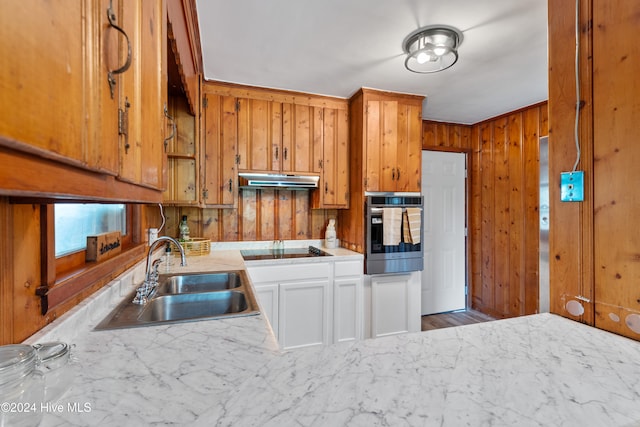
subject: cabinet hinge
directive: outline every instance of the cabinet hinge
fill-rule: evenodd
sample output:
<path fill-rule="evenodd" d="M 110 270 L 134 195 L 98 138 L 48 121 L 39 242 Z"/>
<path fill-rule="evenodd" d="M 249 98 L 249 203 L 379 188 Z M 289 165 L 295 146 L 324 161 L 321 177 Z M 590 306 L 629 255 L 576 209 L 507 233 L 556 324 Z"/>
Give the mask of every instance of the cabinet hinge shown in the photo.
<path fill-rule="evenodd" d="M 368 178 L 365 178 L 364 180 L 364 184 L 365 190 L 368 186 Z"/>
<path fill-rule="evenodd" d="M 202 194 L 203 200 L 207 200 L 208 198 L 208 189 L 203 189 Z"/>
<path fill-rule="evenodd" d="M 126 96 L 124 106 L 125 106 L 124 110 L 120 108 L 118 110 L 118 131 L 119 135 L 124 135 L 124 143 L 125 153 L 127 153 L 130 146 L 128 139 L 128 130 L 129 126 L 128 117 L 128 111 L 131 104 Z"/>
<path fill-rule="evenodd" d="M 236 112 L 240 111 L 240 101 L 238 100 L 236 100 L 235 107 Z"/>
<path fill-rule="evenodd" d="M 203 97 L 202 103 L 202 107 L 206 109 L 207 107 L 208 109 L 208 99 L 205 95 L 205 97 Z"/>
<path fill-rule="evenodd" d="M 239 165 L 241 160 L 241 155 L 239 154 L 237 154 L 235 159 L 236 165 Z"/>

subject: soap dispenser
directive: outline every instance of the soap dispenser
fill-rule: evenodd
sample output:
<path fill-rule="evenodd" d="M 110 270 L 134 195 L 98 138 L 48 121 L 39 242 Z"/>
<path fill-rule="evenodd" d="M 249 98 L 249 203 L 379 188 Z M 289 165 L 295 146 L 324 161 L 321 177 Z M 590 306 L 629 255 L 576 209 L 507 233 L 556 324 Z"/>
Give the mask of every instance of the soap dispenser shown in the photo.
<path fill-rule="evenodd" d="M 182 220 L 179 226 L 179 240 L 182 241 L 189 241 L 190 239 L 190 232 L 187 220 L 187 216 L 183 214 L 182 219 Z"/>
<path fill-rule="evenodd" d="M 337 243 L 335 225 L 335 219 L 329 219 L 329 221 L 325 234 L 325 248 L 332 249 L 333 249 L 337 247 Z"/>

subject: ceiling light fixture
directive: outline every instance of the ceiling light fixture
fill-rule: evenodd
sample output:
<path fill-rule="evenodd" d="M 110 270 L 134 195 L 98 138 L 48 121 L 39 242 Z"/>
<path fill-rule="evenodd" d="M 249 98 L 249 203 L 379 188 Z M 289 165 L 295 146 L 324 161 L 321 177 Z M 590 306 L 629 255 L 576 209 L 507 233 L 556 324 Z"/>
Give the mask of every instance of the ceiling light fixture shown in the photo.
<path fill-rule="evenodd" d="M 450 67 L 458 61 L 458 54 L 457 50 L 463 40 L 463 36 L 462 32 L 453 27 L 441 25 L 434 25 L 421 28 L 408 35 L 403 42 L 403 47 L 404 51 L 407 55 L 405 62 L 405 67 L 412 72 L 421 73 L 432 73 L 444 70 Z"/>

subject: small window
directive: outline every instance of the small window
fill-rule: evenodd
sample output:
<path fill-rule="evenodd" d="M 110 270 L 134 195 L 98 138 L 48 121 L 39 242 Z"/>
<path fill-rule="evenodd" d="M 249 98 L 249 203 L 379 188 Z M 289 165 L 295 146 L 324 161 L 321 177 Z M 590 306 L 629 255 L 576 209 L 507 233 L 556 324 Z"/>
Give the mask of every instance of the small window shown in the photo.
<path fill-rule="evenodd" d="M 55 226 L 55 257 L 57 258 L 86 249 L 86 236 L 115 231 L 120 231 L 124 237 L 127 232 L 127 210 L 125 204 L 56 204 L 54 208 Z"/>

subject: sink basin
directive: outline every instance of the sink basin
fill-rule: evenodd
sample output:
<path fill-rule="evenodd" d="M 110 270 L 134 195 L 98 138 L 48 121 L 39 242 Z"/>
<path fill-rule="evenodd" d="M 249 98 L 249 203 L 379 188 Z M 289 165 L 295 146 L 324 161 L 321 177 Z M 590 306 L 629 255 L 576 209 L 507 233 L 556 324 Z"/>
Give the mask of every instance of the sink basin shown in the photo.
<path fill-rule="evenodd" d="M 221 291 L 217 292 L 195 293 L 159 296 L 149 301 L 145 306 L 138 319 L 143 322 L 154 322 L 177 321 L 188 319 L 192 320 L 224 315 L 241 313 L 247 309 L 247 303 L 244 293 L 236 291 Z"/>
<path fill-rule="evenodd" d="M 201 273 L 173 275 L 161 275 L 159 279 L 160 284 L 157 290 L 157 294 L 179 294 L 218 291 L 237 288 L 241 286 L 241 275 L 237 272 L 225 272 L 221 273 Z"/>
<path fill-rule="evenodd" d="M 132 304 L 135 290 L 122 301 L 95 329 L 100 330 L 128 328 L 235 317 L 255 315 L 259 314 L 258 305 L 246 272 L 242 270 L 215 273 L 203 272 L 160 275 L 158 289 L 145 305 Z"/>

